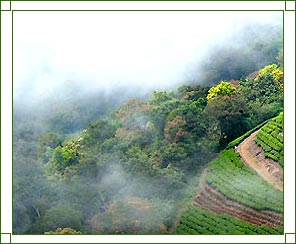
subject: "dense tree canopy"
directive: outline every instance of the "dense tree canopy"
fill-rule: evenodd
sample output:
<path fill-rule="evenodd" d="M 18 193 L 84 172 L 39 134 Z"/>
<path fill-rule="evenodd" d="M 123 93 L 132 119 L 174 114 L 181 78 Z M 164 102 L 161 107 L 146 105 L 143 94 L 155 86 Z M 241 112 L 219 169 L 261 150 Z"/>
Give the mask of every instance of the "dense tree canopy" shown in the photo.
<path fill-rule="evenodd" d="M 218 120 L 222 134 L 222 136 L 220 139 L 220 143 L 223 144 L 229 142 L 237 137 L 242 134 L 242 132 L 249 129 L 248 118 L 248 113 L 247 106 L 244 100 L 239 97 L 235 95 L 230 96 L 225 96 L 218 98 L 220 99 L 215 99 L 209 102 L 206 109 L 206 113 L 215 120 Z"/>
<path fill-rule="evenodd" d="M 180 87 L 174 91 L 156 91 L 147 98 L 130 98 L 115 109 L 113 104 L 106 109 L 109 113 L 102 114 L 101 108 L 97 111 L 100 115 L 87 115 L 80 122 L 77 114 L 69 115 L 67 110 L 60 111 L 48 118 L 49 124 L 43 127 L 30 124 L 29 117 L 16 109 L 14 141 L 14 233 L 53 234 L 128 234 L 167 233 L 174 225 L 176 210 L 188 195 L 186 187 L 217 154 L 226 144 L 262 122 L 283 110 L 283 68 L 275 64 L 268 65 L 240 80 L 230 81 L 223 80 L 211 87 L 191 83 Z"/>

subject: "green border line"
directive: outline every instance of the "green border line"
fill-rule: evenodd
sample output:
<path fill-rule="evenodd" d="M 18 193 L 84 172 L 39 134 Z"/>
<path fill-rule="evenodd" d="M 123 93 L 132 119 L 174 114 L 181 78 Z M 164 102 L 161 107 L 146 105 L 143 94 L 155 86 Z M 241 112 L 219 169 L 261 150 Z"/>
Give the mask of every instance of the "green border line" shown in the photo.
<path fill-rule="evenodd" d="M 15 11 L 284 11 L 282 10 L 231 10 L 191 10 L 193 9 L 187 10 L 136 10 L 97 10 L 93 9 L 85 10 L 45 10 L 39 9 L 41 10 L 12 10 Z M 168 2 L 182 2 L 185 0 L 86 0 L 89 2 L 148 2 L 157 2 L 161 1 Z M 227 1 L 232 2 L 247 2 L 249 1 L 258 2 L 258 0 L 186 0 L 184 1 L 193 2 L 223 2 Z M 285 5 L 284 9 L 287 11 L 296 11 L 294 10 L 286 10 L 286 1 L 296 1 L 294 0 L 260 0 L 263 1 L 269 1 L 278 2 L 280 1 L 285 3 Z M 5 1 L 10 1 L 10 10 L 2 10 L 5 11 L 12 11 L 11 6 L 11 2 L 13 1 L 18 2 L 31 1 L 29 0 L 2 0 Z M 39 2 L 58 2 L 62 0 L 60 0 L 36 0 Z M 63 0 L 61 1 L 70 2 L 83 2 L 83 0 Z"/>
<path fill-rule="evenodd" d="M 285 58 L 284 59 L 285 39 L 285 16 L 284 12 L 285 12 L 283 9 L 282 16 L 282 45 L 283 65 L 283 71 L 285 71 L 284 66 L 284 62 Z M 285 197 L 284 199 L 285 193 L 285 176 L 284 171 L 285 173 L 284 166 L 283 168 L 283 204 L 283 221 L 284 233 L 283 233 L 285 236 L 285 223 L 284 219 L 285 215 Z M 284 132 L 285 134 L 285 118 L 283 114 L 283 134 Z M 283 109 L 283 113 L 284 115 L 285 113 L 285 98 L 283 104 L 284 105 Z M 283 143 L 283 149 L 284 157 L 285 155 L 285 150 L 284 152 L 285 144 L 285 140 Z M 283 74 L 283 79 L 285 84 L 285 72 Z M 285 166 L 285 158 L 285 156 L 283 160 Z"/>
<path fill-rule="evenodd" d="M 87 0 L 87 1 L 92 2 L 108 1 L 109 2 L 121 2 L 125 1 L 134 2 L 147 2 L 145 1 L 153 2 L 161 1 L 176 2 L 183 2 L 184 0 Z M 235 1 L 240 2 L 261 1 L 270 1 L 274 2 L 283 1 L 295 1 L 293 0 L 185 0 L 186 1 L 190 2 L 207 1 L 217 2 L 222 1 L 228 1 L 230 2 Z M 84 2 L 83 0 L 63 0 L 62 1 L 69 2 Z M 44 2 L 48 1 L 55 2 L 61 1 L 61 0 L 37 0 L 37 1 L 41 1 Z M 33 0 L 12 0 L 13 1 L 17 2 L 26 1 L 31 1 Z M 1 0 L 4 1 L 10 1 L 8 0 Z M 32 1 L 35 1 L 35 0 Z"/>
<path fill-rule="evenodd" d="M 295 0 L 285 0 L 285 11 L 294 11 L 295 13 L 296 9 L 296 1 Z M 292 2 L 293 1 L 294 3 L 294 10 L 288 10 L 287 7 L 287 2 Z"/>
<path fill-rule="evenodd" d="M 99 10 L 93 9 L 95 10 L 13 10 L 11 11 L 18 12 L 53 12 L 51 11 L 60 12 L 153 12 L 191 12 L 223 12 L 268 12 L 280 12 L 285 10 L 208 10 L 210 9 L 204 10 L 197 10 L 199 9 L 194 10 L 190 9 L 190 10 L 187 9 L 181 10 L 140 10 L 142 9 L 136 10 Z"/>
<path fill-rule="evenodd" d="M 12 11 L 11 4 L 12 6 L 11 2 L 13 1 L 9 0 L 1 0 L 1 5 L 0 10 L 3 11 Z M 10 10 L 2 10 L 2 2 L 8 2 L 9 1 L 10 8 L 8 9 Z"/>
<path fill-rule="evenodd" d="M 264 1 L 284 1 L 285 3 L 285 10 L 12 10 L 11 7 L 11 0 L 9 0 L 10 4 L 10 10 L 0 10 L 3 11 L 12 11 L 12 97 L 13 95 L 13 12 L 16 11 L 24 11 L 28 12 L 33 11 L 65 11 L 63 12 L 72 11 L 85 11 L 83 12 L 90 11 L 111 11 L 115 12 L 120 11 L 130 12 L 135 11 L 156 11 L 154 12 L 161 11 L 165 12 L 168 11 L 172 12 L 175 11 L 204 11 L 221 12 L 225 11 L 226 12 L 230 11 L 228 12 L 236 11 L 234 12 L 243 11 L 261 11 L 259 12 L 267 11 L 271 11 L 275 12 L 278 11 L 282 11 L 283 13 L 283 30 L 284 28 L 284 11 L 296 11 L 294 10 L 287 10 L 286 7 L 286 1 L 284 0 L 261 0 Z M 133 1 L 142 2 L 148 1 L 152 1 L 152 2 L 157 1 L 159 0 L 130 0 Z M 73 2 L 80 1 L 82 0 L 63 0 L 67 2 Z M 161 0 L 164 1 L 182 2 L 183 1 L 177 0 Z M 42 0 L 38 2 L 47 1 L 51 1 L 55 2 L 60 0 Z M 121 2 L 126 0 L 122 0 L 112 1 L 112 0 L 109 2 Z M 92 1 L 100 2 L 100 0 L 89 0 L 87 1 L 94 2 Z M 294 233 L 285 233 L 285 242 L 286 240 L 286 234 L 296 234 Z M 10 242 L 11 240 L 11 233 L 1 233 L 4 234 L 10 234 Z M 283 36 L 283 51 L 284 49 L 284 34 Z M 12 107 L 12 120 L 13 118 L 13 105 Z M 197 1 L 195 0 L 185 0 L 188 1 Z M 241 0 L 239 0 L 243 2 L 248 0 Z M 22 0 L 13 0 L 16 1 L 24 1 Z M 258 1 L 256 0 L 250 0 L 248 1 Z M 0 124 L 1 122 L 1 114 L 0 116 Z M 236 1 L 234 0 L 227 0 L 230 1 Z M 35 236 L 33 235 L 27 235 L 30 236 Z M 214 0 L 209 0 L 210 2 Z M 12 137 L 12 142 L 13 140 L 13 135 Z M 294 1 L 295 2 L 294 0 L 290 0 L 290 1 Z M 0 37 L 1 39 L 1 35 L 0 33 Z M 1 62 L 0 60 L 0 64 L 1 66 Z M 1 131 L 0 134 L 1 136 Z M 13 188 L 13 183 L 12 186 Z M 39 235 L 42 236 L 44 235 Z"/>
<path fill-rule="evenodd" d="M 2 235 L 4 234 L 5 235 L 9 235 L 9 239 L 10 237 L 9 241 L 10 239 L 9 243 L 13 243 L 11 241 L 12 237 L 11 239 L 12 234 L 10 233 L 1 233 L 1 236 L 0 243 L 2 243 Z"/>
<path fill-rule="evenodd" d="M 1 154 L 2 152 L 2 139 L 1 141 L 2 135 L 2 117 L 1 119 L 2 110 L 1 112 L 2 106 L 2 101 L 1 97 L 2 92 L 1 87 L 2 89 L 2 59 L 0 54 L 0 176 L 1 178 L 2 160 Z M 2 37 L 2 32 L 1 28 L 2 24 L 2 11 L 1 11 L 0 12 L 0 52 L 2 55 L 2 41 L 1 43 Z M 0 178 L 0 215 L 1 217 L 2 209 L 2 201 L 1 197 L 2 193 L 2 182 Z M 2 223 L 1 219 L 0 218 L 0 233 L 2 229 L 1 223 Z M 0 0 L 0 10 L 1 10 L 1 2 Z M 1 234 L 0 237 L 0 243 L 2 243 L 1 240 Z M 12 159 L 12 163 L 13 165 L 13 161 Z M 12 135 L 13 137 L 13 134 Z"/>
<path fill-rule="evenodd" d="M 128 12 L 141 11 L 145 11 L 150 12 L 148 11 L 160 12 L 160 11 L 164 12 L 168 12 L 176 11 L 174 12 L 189 11 L 196 12 L 200 11 L 205 12 L 203 11 L 220 12 L 231 12 L 235 11 L 235 12 L 239 11 L 243 12 L 258 11 L 264 12 L 263 11 L 270 11 L 274 12 L 278 11 L 282 11 L 284 16 L 284 11 L 282 10 L 12 10 L 12 61 L 13 59 L 13 12 L 16 11 L 16 12 L 23 11 L 27 12 L 38 11 L 44 11 L 57 12 L 55 11 L 63 12 L 61 11 L 67 12 L 71 11 L 72 12 L 81 12 L 94 11 L 98 12 L 107 11 L 117 12 L 120 11 Z M 17 234 L 19 236 L 26 235 L 28 234 Z M 13 76 L 13 70 L 12 72 L 12 78 Z M 33 235 L 27 235 L 30 236 L 35 236 Z M 13 69 L 13 64 L 12 66 L 12 71 Z M 13 113 L 12 115 L 12 120 L 13 118 Z M 88 236 L 87 234 L 83 236 Z M 12 88 L 12 92 L 13 94 L 13 90 Z M 41 235 L 39 236 L 43 236 L 45 235 Z M 71 0 L 67 0 L 69 1 Z M 13 77 L 12 80 L 13 81 Z M 12 83 L 13 86 L 13 82 Z"/>
<path fill-rule="evenodd" d="M 13 158 L 14 152 L 14 115 L 13 117 L 14 111 L 14 105 L 13 100 L 14 92 L 13 94 L 14 88 L 14 72 L 13 63 L 14 57 L 13 59 L 14 53 L 13 47 L 14 45 L 14 40 L 13 36 L 14 30 L 14 21 L 13 14 L 14 16 L 14 12 L 12 9 L 11 18 L 11 35 L 12 41 L 11 39 L 12 44 L 11 49 L 11 58 L 12 58 L 11 62 L 12 68 L 11 66 L 12 74 L 11 72 L 12 90 L 12 115 L 11 113 L 12 119 L 12 164 L 11 168 L 12 172 L 12 187 L 11 185 L 12 191 L 12 210 L 11 214 L 12 218 L 12 228 L 11 230 L 13 235 L 13 230 L 14 230 L 13 226 L 14 220 L 14 200 L 13 202 L 14 196 L 14 162 Z"/>
<path fill-rule="evenodd" d="M 294 235 L 295 237 L 295 233 L 285 233 L 285 243 L 287 243 L 287 235 Z"/>

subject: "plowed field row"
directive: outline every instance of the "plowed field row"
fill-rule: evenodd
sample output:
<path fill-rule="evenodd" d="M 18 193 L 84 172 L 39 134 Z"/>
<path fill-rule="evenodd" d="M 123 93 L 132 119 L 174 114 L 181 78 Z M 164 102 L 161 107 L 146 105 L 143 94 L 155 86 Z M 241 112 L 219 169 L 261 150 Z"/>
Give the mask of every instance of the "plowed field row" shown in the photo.
<path fill-rule="evenodd" d="M 258 211 L 228 199 L 223 195 L 219 192 L 207 184 L 206 183 L 202 192 L 196 195 L 195 199 L 195 203 L 199 206 L 205 209 L 219 214 L 223 213 L 237 218 L 241 220 L 249 222 L 253 224 L 260 225 L 267 225 L 272 227 L 284 225 L 282 221 L 283 217 L 281 213 L 266 210 Z"/>

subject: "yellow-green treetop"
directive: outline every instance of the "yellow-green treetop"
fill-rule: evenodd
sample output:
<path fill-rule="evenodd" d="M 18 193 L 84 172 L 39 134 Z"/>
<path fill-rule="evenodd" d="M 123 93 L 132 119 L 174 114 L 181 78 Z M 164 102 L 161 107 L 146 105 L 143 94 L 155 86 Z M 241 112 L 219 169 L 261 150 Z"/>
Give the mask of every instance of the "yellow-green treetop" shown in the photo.
<path fill-rule="evenodd" d="M 236 92 L 236 88 L 230 83 L 226 81 L 221 81 L 218 85 L 211 87 L 208 93 L 207 100 L 209 101 L 219 96 L 228 96 L 234 94 Z"/>

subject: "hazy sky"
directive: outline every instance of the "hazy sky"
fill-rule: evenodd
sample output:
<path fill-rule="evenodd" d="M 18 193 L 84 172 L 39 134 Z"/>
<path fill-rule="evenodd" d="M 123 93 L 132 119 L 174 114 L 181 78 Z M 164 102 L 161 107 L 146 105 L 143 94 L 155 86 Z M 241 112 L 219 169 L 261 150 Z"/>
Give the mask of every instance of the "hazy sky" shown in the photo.
<path fill-rule="evenodd" d="M 282 12 L 14 12 L 14 93 L 16 97 L 24 89 L 28 88 L 34 95 L 41 96 L 66 80 L 72 80 L 90 87 L 109 87 L 115 84 L 142 84 L 146 86 L 163 87 L 187 80 L 191 70 L 199 64 L 207 51 L 209 44 L 213 45 L 220 42 L 233 31 L 238 30 L 246 23 L 265 23 L 276 22 L 281 23 Z"/>

